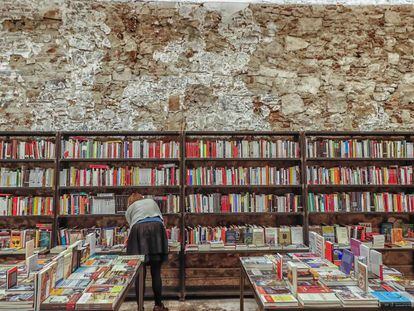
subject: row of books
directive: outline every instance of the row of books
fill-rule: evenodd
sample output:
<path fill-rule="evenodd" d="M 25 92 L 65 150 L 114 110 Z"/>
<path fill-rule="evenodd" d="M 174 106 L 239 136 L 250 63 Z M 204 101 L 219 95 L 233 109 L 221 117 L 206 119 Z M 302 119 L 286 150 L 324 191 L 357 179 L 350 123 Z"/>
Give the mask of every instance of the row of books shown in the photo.
<path fill-rule="evenodd" d="M 331 158 L 335 157 L 342 158 L 414 158 L 414 142 L 405 140 L 388 140 L 366 139 L 307 139 L 307 157 L 322 157 Z"/>
<path fill-rule="evenodd" d="M 232 245 L 241 244 L 248 245 L 252 244 L 258 246 L 267 245 L 272 246 L 279 245 L 284 246 L 294 244 L 299 245 L 303 245 L 303 228 L 300 226 L 283 226 L 278 228 L 276 227 L 265 227 L 254 225 L 237 226 L 237 225 L 225 227 L 226 226 L 209 227 L 203 226 L 187 227 L 185 231 L 185 238 L 186 244 L 195 245 L 207 244 Z"/>
<path fill-rule="evenodd" d="M 85 239 L 86 235 L 93 233 L 96 239 L 96 243 L 98 247 L 103 248 L 109 248 L 120 245 L 124 246 L 127 240 L 129 232 L 128 228 L 124 226 L 122 227 L 113 227 L 98 227 L 79 229 L 72 228 L 74 229 L 63 228 L 59 229 L 58 245 L 70 245 L 74 243 L 79 240 Z M 174 226 L 166 228 L 167 237 L 169 241 L 174 242 L 180 242 L 181 240 L 179 227 Z"/>
<path fill-rule="evenodd" d="M 301 199 L 299 195 L 291 194 L 286 194 L 282 196 L 278 196 L 273 194 L 257 194 L 253 193 L 235 194 L 228 194 L 215 193 L 211 194 L 191 194 L 186 197 L 186 206 L 187 212 L 194 213 L 223 213 L 232 212 L 236 213 L 243 212 L 297 212 L 302 210 L 301 203 Z"/>
<path fill-rule="evenodd" d="M 240 194 L 228 194 L 215 193 L 211 194 L 191 194 L 186 196 L 186 211 L 190 213 L 227 213 L 298 212 L 302 211 L 301 196 L 289 193 L 282 196 L 267 194 L 244 193 Z M 395 193 L 351 192 L 349 193 L 332 193 L 326 194 L 308 193 L 308 212 L 414 212 L 414 194 Z M 116 195 L 112 193 L 99 193 L 95 196 L 84 193 L 75 193 L 73 194 L 63 194 L 59 200 L 60 215 L 109 214 L 122 214 L 126 212 L 128 195 Z M 0 216 L 47 215 L 53 215 L 53 197 L 29 196 L 16 196 L 5 194 L 0 194 Z M 144 196 L 155 200 L 163 213 L 180 213 L 180 196 L 171 194 L 162 196 L 154 196 L 150 195 Z"/>
<path fill-rule="evenodd" d="M 393 243 L 399 239 L 393 235 L 401 234 L 401 238 L 412 239 L 414 236 L 414 224 L 384 222 L 380 224 L 378 228 L 373 226 L 372 223 L 366 222 L 362 222 L 355 225 L 315 225 L 309 227 L 309 231 L 315 232 L 323 236 L 328 241 L 342 245 L 349 245 L 351 237 L 352 238 L 360 240 L 364 242 L 368 241 L 372 241 L 374 236 L 379 235 L 383 235 L 382 247 L 386 243 Z"/>
<path fill-rule="evenodd" d="M 306 167 L 307 171 L 307 183 L 314 185 L 324 184 L 341 185 L 399 185 L 397 184 L 405 185 L 409 185 L 413 184 L 413 166 L 401 166 L 379 167 L 374 166 L 364 167 L 333 167 L 329 168 L 317 166 Z"/>
<path fill-rule="evenodd" d="M 279 168 L 266 166 L 264 167 L 199 167 L 191 169 L 187 169 L 186 176 L 186 184 L 189 185 L 298 185 L 300 181 L 300 173 L 299 166 L 284 168 Z"/>
<path fill-rule="evenodd" d="M 179 170 L 174 166 L 165 166 L 158 168 L 126 167 L 111 167 L 104 165 L 91 165 L 90 168 L 83 169 L 72 167 L 68 169 L 63 169 L 60 173 L 60 186 L 143 186 L 171 186 L 178 185 L 179 181 Z"/>
<path fill-rule="evenodd" d="M 42 248 L 44 247 L 49 249 L 51 246 L 51 240 L 52 224 L 38 223 L 35 228 L 31 229 L 0 229 L 0 249 L 19 249 L 24 247 L 27 241 L 34 240 L 36 248 Z"/>
<path fill-rule="evenodd" d="M 61 144 L 63 158 L 75 159 L 100 158 L 179 158 L 180 146 L 179 141 L 171 141 L 140 139 L 126 140 L 114 138 L 101 140 L 96 138 L 82 137 L 72 137 L 67 140 L 63 140 Z M 186 157 L 199 158 L 300 158 L 300 147 L 298 142 L 289 140 L 218 140 L 202 140 L 186 142 Z M 307 157 L 325 157 L 330 158 L 334 157 L 347 158 L 414 158 L 414 142 L 405 140 L 351 139 L 311 139 L 307 138 Z M 55 159 L 55 142 L 50 139 L 13 139 L 0 141 L 0 159 Z"/>
<path fill-rule="evenodd" d="M 35 168 L 31 169 L 23 167 L 21 168 L 12 169 L 1 167 L 0 170 L 0 187 L 53 187 L 54 183 L 54 169 L 50 168 L 45 169 L 41 168 Z"/>
<path fill-rule="evenodd" d="M 128 195 L 116 195 L 112 193 L 98 193 L 95 197 L 84 193 L 76 193 L 74 194 L 65 194 L 60 197 L 60 215 L 72 215 L 95 214 L 121 214 L 126 212 L 127 206 Z M 157 203 L 162 213 L 179 213 L 180 209 L 180 197 L 177 195 L 172 195 L 156 196 L 144 196 L 146 197 L 154 199 Z"/>
<path fill-rule="evenodd" d="M 173 185 L 178 185 L 179 177 L 179 170 L 173 165 L 165 165 L 158 168 L 124 167 L 110 167 L 106 165 L 91 165 L 86 169 L 71 167 L 61 171 L 59 177 L 61 186 L 131 186 L 148 185 L 152 186 Z M 199 167 L 186 170 L 186 185 L 298 185 L 300 181 L 300 171 L 298 166 L 286 168 L 266 167 Z M 317 185 L 322 184 L 345 185 L 362 185 L 366 184 L 381 185 L 413 185 L 413 166 L 402 166 L 378 167 L 374 166 L 364 167 L 334 167 L 330 168 L 315 166 L 307 167 L 307 183 Z M 3 167 L 0 170 L 0 187 L 52 187 L 54 183 L 54 169 L 50 168 L 45 169 L 41 168 L 29 169 L 25 168 L 11 169 Z"/>
<path fill-rule="evenodd" d="M 11 216 L 34 215 L 53 215 L 53 204 L 54 202 L 53 197 L 41 197 L 37 196 L 29 197 L 8 195 L 4 195 L 0 194 L 0 216 Z"/>
<path fill-rule="evenodd" d="M 56 150 L 54 141 L 47 139 L 21 140 L 14 139 L 9 140 L 0 140 L 0 159 L 54 159 Z"/>
<path fill-rule="evenodd" d="M 171 158 L 180 158 L 180 144 L 176 141 L 166 141 L 160 140 L 154 141 L 145 139 L 137 140 L 122 140 L 118 139 L 104 140 L 98 140 L 95 138 L 77 137 L 73 137 L 68 140 L 62 141 L 62 150 L 63 158 L 74 159 L 103 158 L 121 158 L 125 159 L 136 158 L 154 158 L 158 159 Z"/>
<path fill-rule="evenodd" d="M 278 140 L 272 141 L 264 139 L 260 140 L 201 140 L 186 142 L 186 156 L 193 158 L 300 158 L 300 150 L 299 143 L 295 141 L 285 140 Z"/>
<path fill-rule="evenodd" d="M 92 228 L 76 229 L 60 228 L 58 234 L 59 232 L 58 243 L 60 245 L 70 245 L 76 242 L 85 238 L 89 234 L 93 233 L 95 236 L 97 245 L 101 247 L 111 247 L 115 245 L 122 245 L 126 242 L 128 235 L 129 231 L 127 227 L 106 227 L 102 228 L 98 227 L 94 227 Z"/>
<path fill-rule="evenodd" d="M 391 193 L 353 192 L 348 193 L 338 193 L 322 194 L 308 193 L 308 211 L 311 212 L 414 212 L 414 194 L 406 193 Z"/>

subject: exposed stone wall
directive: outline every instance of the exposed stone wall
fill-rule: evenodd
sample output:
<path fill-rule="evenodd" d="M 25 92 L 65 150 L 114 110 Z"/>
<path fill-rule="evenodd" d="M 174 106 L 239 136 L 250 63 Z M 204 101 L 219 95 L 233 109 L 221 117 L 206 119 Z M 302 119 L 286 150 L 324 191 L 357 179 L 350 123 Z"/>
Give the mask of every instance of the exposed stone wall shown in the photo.
<path fill-rule="evenodd" d="M 22 0 L 1 0 L 0 5 L 0 130 L 17 129 L 179 129 L 185 125 L 187 129 L 360 129 L 412 129 L 414 118 L 414 6 L 288 6 L 264 4 L 216 4 L 136 3 L 132 1 Z"/>

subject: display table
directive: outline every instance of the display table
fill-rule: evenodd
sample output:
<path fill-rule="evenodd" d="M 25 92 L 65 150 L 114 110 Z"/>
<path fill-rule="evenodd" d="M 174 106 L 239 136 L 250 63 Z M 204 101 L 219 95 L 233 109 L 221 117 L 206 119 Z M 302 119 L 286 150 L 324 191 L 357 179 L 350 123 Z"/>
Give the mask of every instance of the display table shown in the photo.
<path fill-rule="evenodd" d="M 240 311 L 244 311 L 244 302 L 245 290 L 246 284 L 252 290 L 254 298 L 258 306 L 258 310 L 262 311 L 271 310 L 314 310 L 318 309 L 331 310 L 349 310 L 360 311 L 361 309 L 366 310 L 414 310 L 414 307 L 402 306 L 386 306 L 379 304 L 379 306 L 363 306 L 355 305 L 351 307 L 347 306 L 329 307 L 321 305 L 317 306 L 305 306 L 299 302 L 299 306 L 266 306 L 261 299 L 255 283 L 252 279 L 251 275 L 249 275 L 248 271 L 254 269 L 251 265 L 247 268 L 243 261 L 245 257 L 241 257 L 240 260 Z M 266 276 L 266 280 L 270 281 L 273 280 L 277 281 L 276 271 L 272 274 Z M 265 258 L 261 256 L 259 257 L 247 257 L 250 258 Z M 259 265 L 256 269 L 262 269 Z M 412 304 L 414 301 L 412 299 Z"/>

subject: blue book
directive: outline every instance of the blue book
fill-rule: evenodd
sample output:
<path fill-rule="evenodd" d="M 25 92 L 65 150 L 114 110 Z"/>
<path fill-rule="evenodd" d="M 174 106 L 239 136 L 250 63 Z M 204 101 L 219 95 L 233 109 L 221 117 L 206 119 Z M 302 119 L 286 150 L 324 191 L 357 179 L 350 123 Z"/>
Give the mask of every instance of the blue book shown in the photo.
<path fill-rule="evenodd" d="M 374 296 L 374 297 L 378 299 L 382 306 L 403 307 L 411 307 L 411 302 L 408 298 L 404 296 L 399 292 L 374 291 L 370 293 Z"/>
<path fill-rule="evenodd" d="M 352 252 L 346 249 L 343 250 L 343 251 L 341 263 L 340 267 L 340 271 L 348 275 L 350 274 L 354 260 L 354 256 Z"/>

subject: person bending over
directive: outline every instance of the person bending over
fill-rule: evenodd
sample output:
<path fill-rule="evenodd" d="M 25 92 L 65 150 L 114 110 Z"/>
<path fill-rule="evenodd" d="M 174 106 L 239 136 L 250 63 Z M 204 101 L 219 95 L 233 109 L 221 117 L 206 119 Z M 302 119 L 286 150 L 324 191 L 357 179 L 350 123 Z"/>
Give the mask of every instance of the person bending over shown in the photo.
<path fill-rule="evenodd" d="M 162 290 L 161 267 L 163 263 L 167 260 L 168 254 L 168 240 L 161 212 L 157 204 L 153 199 L 145 198 L 140 194 L 135 193 L 128 197 L 128 208 L 125 217 L 130 227 L 130 231 L 127 243 L 127 255 L 145 255 L 144 284 L 146 276 L 146 266 L 150 266 L 152 281 L 152 287 L 154 295 L 155 305 L 153 311 L 169 311 L 162 302 Z M 139 291 L 139 278 L 137 277 L 135 283 L 137 302 Z"/>

